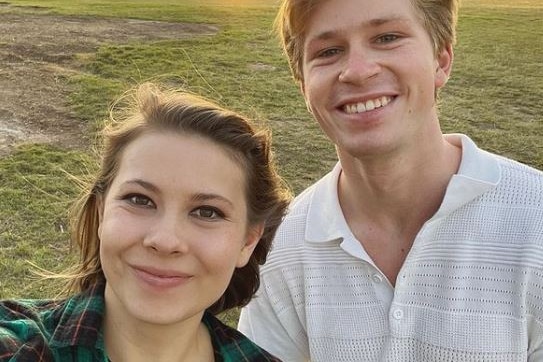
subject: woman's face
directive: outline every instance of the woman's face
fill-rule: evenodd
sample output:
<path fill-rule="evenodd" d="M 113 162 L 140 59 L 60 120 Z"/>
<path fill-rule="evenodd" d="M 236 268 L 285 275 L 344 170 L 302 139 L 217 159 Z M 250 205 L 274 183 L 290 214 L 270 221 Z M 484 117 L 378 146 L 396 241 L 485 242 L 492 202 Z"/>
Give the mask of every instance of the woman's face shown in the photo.
<path fill-rule="evenodd" d="M 192 135 L 150 133 L 141 136 L 128 145 L 121 158 L 118 173 L 100 204 L 100 224 L 98 232 L 100 240 L 100 260 L 106 279 L 106 305 L 108 313 L 116 313 L 120 317 L 155 324 L 174 324 L 193 318 L 201 319 L 202 311 L 218 300 L 227 287 L 235 268 L 246 264 L 261 235 L 262 227 L 249 227 L 245 191 L 245 175 L 240 165 L 233 160 L 223 147 L 206 138 Z"/>

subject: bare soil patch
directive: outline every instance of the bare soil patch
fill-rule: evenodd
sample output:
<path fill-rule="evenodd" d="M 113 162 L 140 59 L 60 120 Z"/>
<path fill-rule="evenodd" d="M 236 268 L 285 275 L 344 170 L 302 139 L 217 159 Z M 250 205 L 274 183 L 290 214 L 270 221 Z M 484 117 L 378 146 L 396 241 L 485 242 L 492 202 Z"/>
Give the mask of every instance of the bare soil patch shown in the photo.
<path fill-rule="evenodd" d="M 219 30 L 215 27 L 203 24 L 171 23 L 125 19 L 86 17 L 72 17 L 34 13 L 30 14 L 0 13 L 0 156 L 5 156 L 18 144 L 24 142 L 52 143 L 71 148 L 85 146 L 87 142 L 86 137 L 87 125 L 73 115 L 67 105 L 68 88 L 65 78 L 75 72 L 80 72 L 74 59 L 74 54 L 95 52 L 100 45 L 107 43 L 120 44 L 138 41 L 143 42 L 214 34 Z M 9 3 L 0 2 L 0 8 L 10 7 Z"/>

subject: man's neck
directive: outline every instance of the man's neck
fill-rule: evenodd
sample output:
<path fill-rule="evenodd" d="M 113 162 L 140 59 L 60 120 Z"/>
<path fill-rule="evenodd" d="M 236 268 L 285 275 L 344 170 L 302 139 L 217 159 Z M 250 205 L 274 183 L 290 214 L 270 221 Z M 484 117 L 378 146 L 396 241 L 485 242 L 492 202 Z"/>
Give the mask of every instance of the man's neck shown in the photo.
<path fill-rule="evenodd" d="M 351 231 L 361 243 L 377 265 L 389 278 L 390 282 L 394 284 L 396 276 L 418 232 L 425 222 L 433 216 L 440 206 L 450 179 L 458 169 L 461 157 L 461 149 L 441 138 L 423 148 L 419 147 L 414 151 L 378 158 L 359 159 L 338 152 L 342 166 L 342 172 L 339 179 L 338 190 L 341 207 Z"/>

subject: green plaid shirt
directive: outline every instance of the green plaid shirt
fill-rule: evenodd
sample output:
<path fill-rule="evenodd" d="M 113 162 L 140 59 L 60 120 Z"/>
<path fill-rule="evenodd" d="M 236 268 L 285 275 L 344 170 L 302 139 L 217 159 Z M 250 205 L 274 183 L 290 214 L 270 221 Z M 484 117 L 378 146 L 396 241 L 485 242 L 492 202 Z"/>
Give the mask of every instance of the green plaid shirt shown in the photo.
<path fill-rule="evenodd" d="M 51 361 L 64 362 L 107 362 L 108 358 L 105 350 L 101 326 L 104 312 L 103 284 L 98 284 L 86 292 L 61 301 L 43 300 L 20 300 L 14 301 L 6 300 L 0 302 L 0 361 L 27 362 L 47 362 Z M 203 321 L 210 333 L 214 349 L 215 361 L 232 362 L 251 361 L 256 362 L 281 361 L 257 346 L 238 331 L 225 325 L 212 315 L 206 312 Z"/>

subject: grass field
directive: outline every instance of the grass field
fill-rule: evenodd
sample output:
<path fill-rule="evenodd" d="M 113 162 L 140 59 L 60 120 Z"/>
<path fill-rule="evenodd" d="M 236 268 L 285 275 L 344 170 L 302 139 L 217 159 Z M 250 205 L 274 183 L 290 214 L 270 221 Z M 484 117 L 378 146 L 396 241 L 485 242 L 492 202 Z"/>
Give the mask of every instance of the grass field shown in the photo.
<path fill-rule="evenodd" d="M 50 13 L 81 15 L 125 17 L 154 20 L 211 23 L 221 28 L 217 35 L 194 39 L 102 46 L 95 54 L 75 55 L 81 70 L 64 81 L 71 90 L 70 104 L 77 117 L 87 122 L 91 133 L 106 115 L 109 103 L 125 89 L 141 81 L 155 79 L 211 97 L 223 104 L 265 122 L 274 132 L 275 147 L 282 174 L 297 193 L 328 171 L 336 159 L 333 148 L 326 140 L 308 114 L 271 30 L 276 0 L 218 0 L 192 1 L 97 1 L 14 0 L 9 2 L 23 6 L 8 10 L 18 12 L 35 11 L 24 6 L 47 6 Z M 442 94 L 441 118 L 444 131 L 467 133 L 484 148 L 543 169 L 543 71 L 541 67 L 543 56 L 543 5 L 540 0 L 507 1 L 489 0 L 465 0 L 461 13 L 454 71 L 451 79 Z M 0 158 L 0 297 L 52 297 L 59 288 L 53 283 L 35 281 L 30 272 L 29 261 L 49 270 L 61 271 L 72 258 L 68 245 L 66 210 L 78 191 L 77 185 L 67 174 L 82 177 L 96 166 L 90 153 L 40 145 L 26 145 L 8 157 Z"/>

